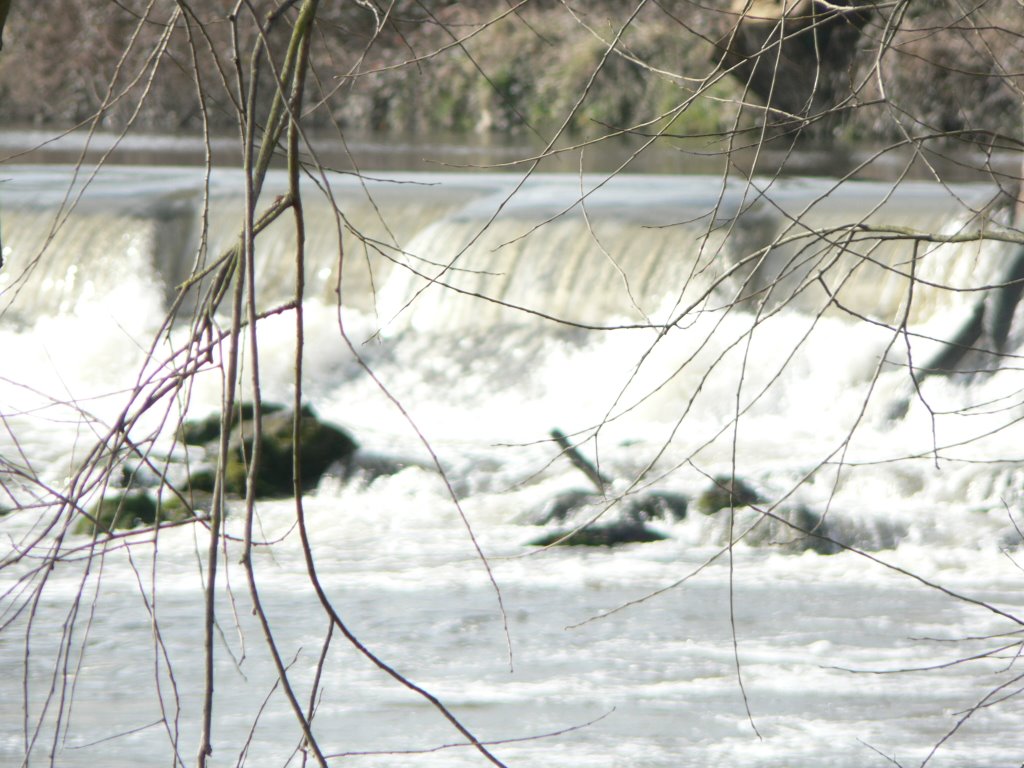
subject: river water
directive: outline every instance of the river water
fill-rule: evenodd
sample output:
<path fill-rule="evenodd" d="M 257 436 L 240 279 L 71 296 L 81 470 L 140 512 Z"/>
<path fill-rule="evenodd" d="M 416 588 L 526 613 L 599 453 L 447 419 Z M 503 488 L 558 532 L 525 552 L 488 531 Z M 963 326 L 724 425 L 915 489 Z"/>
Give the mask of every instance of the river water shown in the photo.
<path fill-rule="evenodd" d="M 1022 493 L 1020 324 L 1012 321 L 1004 338 L 988 327 L 974 346 L 1002 344 L 1003 358 L 974 352 L 961 362 L 965 372 L 923 378 L 915 390 L 906 365 L 934 358 L 1002 277 L 1014 249 L 992 241 L 920 246 L 911 291 L 909 243 L 843 240 L 841 227 L 861 221 L 951 234 L 1001 226 L 997 191 L 989 186 L 789 179 L 724 182 L 717 176 L 539 176 L 384 173 L 328 177 L 347 229 L 339 249 L 337 220 L 309 183 L 303 395 L 322 418 L 349 429 L 368 454 L 403 458 L 406 469 L 377 479 L 326 477 L 303 500 L 320 579 L 347 626 L 374 654 L 437 697 L 507 765 L 564 767 L 1020 765 L 1020 650 Z M 160 333 L 173 290 L 189 273 L 203 229 L 212 255 L 228 245 L 237 231 L 242 185 L 233 173 L 145 167 L 108 168 L 92 179 L 61 166 L 5 166 L 0 192 L 4 247 L 0 453 L 4 498 L 0 631 L 0 765 L 115 766 L 195 764 L 202 703 L 205 528 L 196 524 L 96 542 L 71 532 L 53 500 L 122 410 L 131 387 L 186 338 L 183 323 Z M 426 699 L 385 675 L 336 632 L 324 653 L 328 624 L 310 585 L 290 499 L 257 504 L 255 576 L 275 641 L 304 707 L 322 654 L 313 729 L 333 766 L 487 765 Z M 301 765 L 303 738 L 277 680 L 240 563 L 242 518 L 233 502 L 219 568 L 212 765 Z M 649 521 L 664 540 L 611 547 L 531 547 L 560 524 L 536 525 L 546 504 L 589 483 L 548 437 L 552 428 L 564 430 L 610 481 L 606 497 L 581 513 L 614 517 L 631 498 L 654 491 L 692 499 L 687 517 Z M 810 510 L 842 551 L 820 555 L 805 537 L 746 508 L 703 516 L 692 502 L 719 477 L 736 475 L 758 492 L 760 511 Z M 135 424 L 131 435 L 170 455 L 178 412 L 201 418 L 219 408 L 222 373 L 216 354 L 183 401 L 168 401 Z M 287 403 L 293 395 L 294 316 L 284 311 L 261 322 L 258 338 L 263 399 Z M 269 310 L 291 297 L 293 236 L 277 224 L 258 239 L 257 301 Z M 808 228 L 837 234 L 808 240 Z M 267 200 L 284 188 L 274 175 Z"/>

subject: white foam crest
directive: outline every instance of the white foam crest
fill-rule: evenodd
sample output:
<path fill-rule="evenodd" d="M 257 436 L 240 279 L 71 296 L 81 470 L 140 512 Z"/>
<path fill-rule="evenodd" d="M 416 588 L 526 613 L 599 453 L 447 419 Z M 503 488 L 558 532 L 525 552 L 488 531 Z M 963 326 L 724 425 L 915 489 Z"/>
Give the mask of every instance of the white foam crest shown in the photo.
<path fill-rule="evenodd" d="M 89 421 L 102 430 L 113 419 L 123 403 L 125 391 L 133 385 L 143 368 L 159 315 L 152 310 L 160 303 L 154 300 L 152 285 L 127 278 L 108 292 L 93 300 L 79 299 L 72 313 L 40 318 L 31 329 L 0 331 L 0 342 L 11 359 L 18 361 L 17 371 L 9 370 L 8 376 L 0 381 L 8 428 L 1 439 L 10 447 L 12 439 L 43 449 L 40 453 L 30 450 L 30 457 L 49 463 L 78 444 L 87 450 L 91 441 Z"/>

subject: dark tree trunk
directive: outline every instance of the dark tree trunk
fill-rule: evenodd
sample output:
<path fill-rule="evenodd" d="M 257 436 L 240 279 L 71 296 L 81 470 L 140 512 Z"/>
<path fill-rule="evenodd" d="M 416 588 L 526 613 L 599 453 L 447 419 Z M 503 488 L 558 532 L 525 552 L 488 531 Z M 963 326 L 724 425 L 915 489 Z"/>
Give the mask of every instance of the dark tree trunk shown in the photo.
<path fill-rule="evenodd" d="M 0 0 L 0 51 L 3 47 L 2 33 L 12 0 Z"/>
<path fill-rule="evenodd" d="M 842 8 L 816 0 L 798 0 L 789 3 L 776 0 L 737 0 L 732 7 L 735 20 L 729 33 L 717 43 L 722 65 L 747 86 L 767 108 L 766 122 L 777 125 L 806 126 L 808 118 L 819 120 L 824 113 L 841 103 L 852 94 L 850 68 L 862 29 L 872 15 L 874 3 L 854 0 Z"/>

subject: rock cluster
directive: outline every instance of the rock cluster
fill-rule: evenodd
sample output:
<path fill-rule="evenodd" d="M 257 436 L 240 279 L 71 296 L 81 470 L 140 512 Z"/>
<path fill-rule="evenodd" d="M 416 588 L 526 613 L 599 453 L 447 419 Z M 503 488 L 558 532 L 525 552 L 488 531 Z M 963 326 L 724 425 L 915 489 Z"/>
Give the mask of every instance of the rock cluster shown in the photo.
<path fill-rule="evenodd" d="M 255 493 L 258 498 L 293 496 L 295 484 L 293 470 L 295 455 L 293 433 L 294 413 L 277 404 L 263 404 L 261 411 L 261 455 L 255 478 Z M 315 487 L 325 472 L 333 466 L 340 465 L 347 471 L 359 447 L 356 441 L 344 430 L 320 420 L 310 406 L 304 405 L 299 414 L 299 433 L 301 448 L 299 463 L 300 490 L 307 491 Z M 251 405 L 245 403 L 232 420 L 224 482 L 227 493 L 244 497 L 249 467 L 253 456 L 256 431 L 255 414 Z M 218 455 L 221 430 L 220 414 L 215 414 L 204 420 L 184 423 L 179 434 L 186 445 L 203 446 L 207 457 Z M 193 489 L 213 492 L 213 470 L 200 470 L 191 472 L 190 484 Z"/>
<path fill-rule="evenodd" d="M 774 546 L 790 552 L 812 551 L 822 554 L 833 554 L 842 548 L 829 536 L 829 529 L 823 517 L 802 504 L 772 508 L 766 498 L 745 481 L 736 477 L 720 476 L 712 479 L 708 487 L 691 501 L 681 494 L 667 491 L 648 491 L 618 500 L 583 490 L 568 491 L 555 496 L 530 516 L 537 525 L 555 525 L 554 529 L 528 542 L 534 546 L 609 546 L 665 540 L 669 535 L 647 525 L 652 522 L 673 523 L 684 519 L 691 510 L 721 523 L 717 538 L 724 546 L 731 534 L 750 546 Z"/>
<path fill-rule="evenodd" d="M 222 423 L 219 413 L 203 419 L 183 422 L 178 431 L 178 438 L 184 445 L 202 448 L 198 461 L 192 454 L 187 465 L 175 467 L 184 479 L 170 487 L 139 472 L 129 472 L 123 487 L 91 504 L 75 525 L 74 532 L 89 535 L 190 519 L 200 510 L 208 509 L 214 488 L 216 473 L 213 463 L 218 455 Z M 301 446 L 298 465 L 301 492 L 313 489 L 327 472 L 348 478 L 360 467 L 355 459 L 359 445 L 345 430 L 321 420 L 308 405 L 300 410 L 298 427 Z M 261 408 L 261 457 L 254 477 L 256 498 L 285 498 L 293 495 L 295 486 L 293 468 L 295 464 L 294 413 L 280 404 L 264 403 Z M 236 409 L 229 425 L 228 457 L 224 473 L 224 492 L 230 496 L 244 497 L 254 449 L 256 431 L 255 410 L 251 403 L 243 403 Z M 398 471 L 405 463 L 378 456 L 369 456 L 366 461 L 366 476 L 373 477 Z"/>

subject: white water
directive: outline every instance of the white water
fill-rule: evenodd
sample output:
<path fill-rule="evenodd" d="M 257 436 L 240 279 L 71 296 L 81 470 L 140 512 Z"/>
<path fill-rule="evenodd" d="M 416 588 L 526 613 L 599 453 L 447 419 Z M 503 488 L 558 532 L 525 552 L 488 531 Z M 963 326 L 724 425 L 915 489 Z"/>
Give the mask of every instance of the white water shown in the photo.
<path fill-rule="evenodd" d="M 555 326 L 510 308 L 430 287 L 404 309 L 424 283 L 345 237 L 344 326 L 365 361 L 405 408 L 446 468 L 502 594 L 508 619 L 513 671 L 496 596 L 456 507 L 436 473 L 414 467 L 366 486 L 327 479 L 305 502 L 323 585 L 361 642 L 440 698 L 483 740 L 520 739 L 598 722 L 561 735 L 494 746 L 505 764 L 523 766 L 855 766 L 920 764 L 969 707 L 1019 674 L 1012 647 L 997 658 L 915 673 L 1012 642 L 973 639 L 1015 630 L 1018 624 L 924 584 L 921 579 L 1012 613 L 1022 608 L 1012 518 L 1021 522 L 1020 372 L 927 379 L 903 419 L 889 419 L 890 404 L 909 393 L 902 337 L 874 377 L 894 333 L 832 309 L 817 317 L 824 291 L 788 260 L 830 255 L 789 245 L 775 248 L 761 269 L 714 284 L 733 264 L 787 232 L 780 210 L 798 212 L 829 189 L 826 181 L 791 181 L 771 186 L 766 199 L 706 177 L 620 178 L 587 199 L 588 222 L 576 212 L 529 233 L 570 206 L 582 183 L 571 177 L 538 178 L 516 194 L 481 240 L 461 252 L 514 188 L 511 176 L 434 176 L 400 186 L 370 184 L 387 229 L 353 180 L 335 179 L 344 211 L 389 252 L 431 276 L 459 254 L 448 284 L 576 323 L 624 327 L 667 318 L 704 299 L 664 338 L 648 327 L 596 332 Z M 17 276 L 40 247 L 68 177 L 62 170 L 6 170 L 0 200 L 5 251 L 3 345 L 1 457 L 58 487 L 119 412 L 163 316 L 165 298 L 192 258 L 202 183 L 192 172 L 137 170 L 100 176 L 16 297 Z M 91 560 L 74 556 L 33 578 L 47 580 L 36 605 L 22 581 L 39 563 L 30 559 L 0 569 L 5 624 L 0 638 L 0 764 L 20 765 L 39 722 L 30 764 L 131 766 L 172 763 L 174 727 L 184 764 L 194 765 L 201 703 L 203 528 L 165 530 Z M 725 515 L 655 523 L 667 541 L 608 549 L 530 549 L 531 513 L 559 492 L 586 484 L 546 437 L 552 426 L 586 437 L 602 423 L 598 436 L 583 447 L 622 492 L 648 487 L 695 495 L 732 468 L 772 500 L 787 496 L 826 514 L 835 539 L 870 552 L 826 556 L 740 542 L 729 557 Z M 337 281 L 337 240 L 329 211 L 312 210 L 305 394 L 324 418 L 349 428 L 368 450 L 430 460 L 416 433 L 343 344 L 330 298 Z M 235 765 L 256 719 L 248 764 L 282 765 L 301 740 L 295 720 L 279 691 L 232 542 L 223 558 L 213 765 Z M 384 676 L 335 635 L 314 729 L 329 754 L 430 749 L 461 740 L 429 704 Z M 259 504 L 257 571 L 262 599 L 304 705 L 327 625 L 308 584 L 289 501 Z M 813 227 L 858 221 L 885 199 L 870 221 L 956 231 L 967 209 L 932 186 L 850 185 L 832 193 L 800 220 Z M 928 762 L 940 766 L 1020 765 L 1018 698 L 979 710 Z M 920 262 L 919 278 L 968 286 L 998 283 L 999 247 L 945 246 Z M 863 266 L 839 294 L 842 305 L 882 321 L 897 322 L 905 310 L 906 280 Z M 285 313 L 259 328 L 263 397 L 290 400 L 293 318 Z M 948 338 L 974 297 L 921 288 L 909 313 L 916 333 Z M 485 765 L 478 752 L 457 748 L 420 755 L 388 754 L 335 759 L 339 765 Z M 265 307 L 288 298 L 287 237 L 273 233 L 261 257 Z M 232 238 L 238 179 L 224 174 L 212 184 L 211 252 Z M 7 558 L 53 514 L 25 509 L 0 519 Z M 756 308 L 752 298 L 731 312 L 713 311 L 766 285 L 781 271 L 791 272 L 746 344 Z M 204 416 L 219 403 L 219 371 L 198 378 L 190 413 Z M 84 582 L 64 674 L 61 630 Z M 691 576 L 681 585 L 600 620 L 576 625 Z M 973 207 L 985 205 L 991 190 L 968 186 L 956 191 Z M 29 493 L 5 464 L 4 485 L 24 505 Z M 903 265 L 908 255 L 893 246 L 871 254 L 884 264 Z M 831 289 L 851 265 L 849 257 L 823 278 Z M 138 438 L 158 429 L 158 413 L 138 426 Z M 801 284 L 808 285 L 785 310 L 771 314 Z M 70 536 L 63 547 L 87 547 L 88 539 Z M 64 718 L 55 719 L 66 680 Z M 57 697 L 42 710 L 53 680 Z"/>

